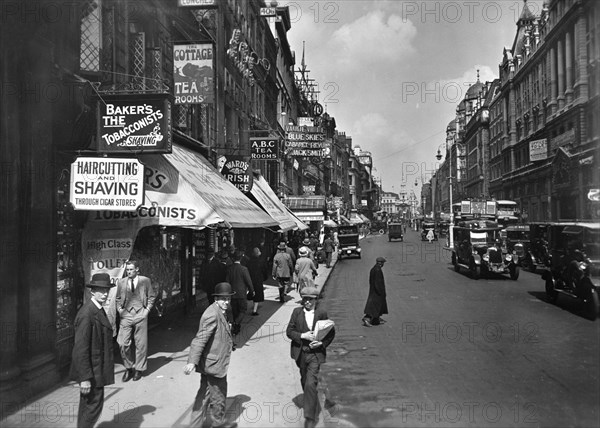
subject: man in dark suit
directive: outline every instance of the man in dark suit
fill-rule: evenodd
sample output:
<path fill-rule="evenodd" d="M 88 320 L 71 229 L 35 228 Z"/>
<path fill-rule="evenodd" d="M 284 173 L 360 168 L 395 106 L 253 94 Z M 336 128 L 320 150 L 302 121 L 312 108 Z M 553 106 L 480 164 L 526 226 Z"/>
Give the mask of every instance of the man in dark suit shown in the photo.
<path fill-rule="evenodd" d="M 326 361 L 326 349 L 334 339 L 335 333 L 334 328 L 319 342 L 314 333 L 315 325 L 318 320 L 324 320 L 328 319 L 326 311 L 316 307 L 319 291 L 314 287 L 304 287 L 301 292 L 303 307 L 295 308 L 291 316 L 286 332 L 287 336 L 291 339 L 291 356 L 295 361 L 300 370 L 301 380 L 303 391 L 303 404 L 305 420 L 305 427 L 312 428 L 316 426 L 320 409 L 318 399 L 317 388 L 320 365 Z"/>
<path fill-rule="evenodd" d="M 227 257 L 226 253 L 217 255 L 216 256 L 213 249 L 212 251 L 212 256 L 209 260 L 206 272 L 206 291 L 209 304 L 214 303 L 213 295 L 216 284 L 226 281 L 226 263 Z"/>
<path fill-rule="evenodd" d="M 112 327 L 102 307 L 108 296 L 109 289 L 115 285 L 111 283 L 109 274 L 103 273 L 93 274 L 91 282 L 86 286 L 90 288 L 91 299 L 85 302 L 78 312 L 74 324 L 75 331 L 70 372 L 70 378 L 79 383 L 80 391 L 80 400 L 78 412 L 77 427 L 93 427 L 101 415 L 104 402 L 104 386 L 114 384 L 113 332 Z"/>
<path fill-rule="evenodd" d="M 126 277 L 118 281 L 115 301 L 120 320 L 117 342 L 119 344 L 125 370 L 122 381 L 127 383 L 132 377 L 135 382 L 140 379 L 147 366 L 148 326 L 148 318 L 155 301 L 156 295 L 149 278 L 139 275 L 139 266 L 137 261 L 131 260 L 126 263 Z"/>
<path fill-rule="evenodd" d="M 242 253 L 236 250 L 233 254 L 233 264 L 227 268 L 226 281 L 231 285 L 235 295 L 231 300 L 231 307 L 233 319 L 232 333 L 235 335 L 239 333 L 241 329 L 241 322 L 247 309 L 247 297 L 253 296 L 254 292 L 254 288 L 248 268 L 241 264 Z"/>
<path fill-rule="evenodd" d="M 184 368 L 184 372 L 187 376 L 195 370 L 201 374 L 200 387 L 196 396 L 191 415 L 190 427 L 201 427 L 205 426 L 234 428 L 238 424 L 226 422 L 227 373 L 233 346 L 232 332 L 226 318 L 226 313 L 230 305 L 231 297 L 235 294 L 229 283 L 223 282 L 216 285 L 214 294 L 215 302 L 206 309 L 201 317 L 197 334 L 191 343 L 187 364 Z"/>

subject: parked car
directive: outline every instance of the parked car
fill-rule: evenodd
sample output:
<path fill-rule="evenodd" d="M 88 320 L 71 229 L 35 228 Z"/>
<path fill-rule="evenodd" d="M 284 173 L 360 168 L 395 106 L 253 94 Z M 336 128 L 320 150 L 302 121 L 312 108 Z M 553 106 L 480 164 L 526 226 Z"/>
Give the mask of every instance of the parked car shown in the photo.
<path fill-rule="evenodd" d="M 391 243 L 392 239 L 399 239 L 403 242 L 403 235 L 404 225 L 401 223 L 389 223 L 388 226 L 388 239 Z"/>
<path fill-rule="evenodd" d="M 444 237 L 448 236 L 449 232 L 449 228 L 450 222 L 445 220 L 444 221 L 440 221 L 438 225 L 439 235 Z"/>
<path fill-rule="evenodd" d="M 348 257 L 354 255 L 361 259 L 361 249 L 359 243 L 359 225 L 340 225 L 338 228 L 338 239 L 339 243 L 338 252 L 338 259 L 342 259 L 342 257 Z"/>
<path fill-rule="evenodd" d="M 530 229 L 528 225 L 510 225 L 504 230 L 505 238 L 505 244 L 506 252 L 513 254 L 515 263 L 522 267 L 522 262 L 525 258 L 526 253 L 529 251 L 530 241 Z"/>
<path fill-rule="evenodd" d="M 511 279 L 517 280 L 519 276 L 519 268 L 515 262 L 513 254 L 503 251 L 500 235 L 501 227 L 495 222 L 480 220 L 471 220 L 460 223 L 453 228 L 454 247 L 452 251 L 452 261 L 455 271 L 459 272 L 461 267 L 468 269 L 473 279 L 487 276 L 492 273 L 503 274 L 509 274 Z"/>
<path fill-rule="evenodd" d="M 551 255 L 549 249 L 548 234 L 550 223 L 529 223 L 529 245 L 527 248 L 523 259 L 519 260 L 522 267 L 532 272 L 536 272 L 538 268 L 549 268 L 551 264 Z"/>
<path fill-rule="evenodd" d="M 550 302 L 556 303 L 559 295 L 565 295 L 578 300 L 582 303 L 582 307 L 585 317 L 594 320 L 600 315 L 600 300 L 598 294 L 600 290 L 600 224 L 592 222 L 560 222 L 549 225 L 549 244 L 551 255 L 551 266 L 542 273 L 542 278 L 545 282 L 545 291 Z"/>
<path fill-rule="evenodd" d="M 422 226 L 421 237 L 422 241 L 437 241 L 438 239 L 435 222 L 431 221 L 423 221 Z"/>

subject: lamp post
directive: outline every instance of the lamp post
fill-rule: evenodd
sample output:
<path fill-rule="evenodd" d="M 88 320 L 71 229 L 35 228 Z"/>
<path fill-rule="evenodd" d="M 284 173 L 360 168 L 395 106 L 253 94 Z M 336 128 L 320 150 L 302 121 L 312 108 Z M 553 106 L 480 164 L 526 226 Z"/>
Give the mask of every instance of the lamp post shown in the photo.
<path fill-rule="evenodd" d="M 453 231 L 454 224 L 453 201 L 452 168 L 452 154 L 450 149 L 449 157 L 450 157 L 448 180 L 449 178 L 449 194 L 450 216 L 450 221 L 448 233 L 449 233 L 449 247 L 452 248 L 454 247 Z M 436 157 L 438 161 L 442 159 L 442 155 L 438 147 L 438 149 Z M 462 144 L 456 142 L 452 143 L 462 150 Z"/>

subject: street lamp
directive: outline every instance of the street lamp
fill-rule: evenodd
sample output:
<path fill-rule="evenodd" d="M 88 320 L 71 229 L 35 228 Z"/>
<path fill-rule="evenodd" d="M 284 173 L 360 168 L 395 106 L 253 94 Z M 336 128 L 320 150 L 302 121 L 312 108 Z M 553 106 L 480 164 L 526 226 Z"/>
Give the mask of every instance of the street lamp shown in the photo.
<path fill-rule="evenodd" d="M 449 182 L 449 197 L 450 213 L 449 236 L 449 247 L 452 248 L 454 247 L 453 231 L 454 223 L 453 200 L 452 171 L 452 153 L 450 148 L 449 158 L 450 156 L 449 167 L 449 172 L 448 176 Z M 442 155 L 438 146 L 436 157 L 438 161 L 442 159 Z M 463 146 L 462 144 L 455 142 L 452 144 L 455 145 L 462 150 Z"/>

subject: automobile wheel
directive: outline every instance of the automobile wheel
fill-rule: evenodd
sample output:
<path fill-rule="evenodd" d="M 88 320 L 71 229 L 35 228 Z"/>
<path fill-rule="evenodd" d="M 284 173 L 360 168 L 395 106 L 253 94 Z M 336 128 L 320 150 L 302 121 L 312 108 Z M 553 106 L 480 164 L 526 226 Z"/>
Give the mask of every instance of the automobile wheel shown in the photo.
<path fill-rule="evenodd" d="M 510 278 L 513 280 L 517 280 L 519 276 L 519 272 L 520 270 L 518 266 L 513 264 L 509 269 L 510 269 Z"/>
<path fill-rule="evenodd" d="M 585 318 L 593 321 L 597 319 L 599 315 L 599 309 L 600 303 L 598 295 L 593 284 L 589 279 L 590 278 L 585 278 L 580 286 L 582 288 L 583 308 Z"/>
<path fill-rule="evenodd" d="M 457 257 L 455 253 L 452 253 L 452 263 L 454 266 L 455 273 L 460 271 L 460 267 L 458 262 Z"/>
<path fill-rule="evenodd" d="M 553 279 L 550 274 L 546 279 L 545 282 L 545 287 L 546 295 L 550 303 L 556 303 L 556 302 L 558 298 L 558 293 L 555 289 Z"/>
<path fill-rule="evenodd" d="M 361 253 L 359 253 L 357 254 L 359 259 L 361 259 Z"/>

